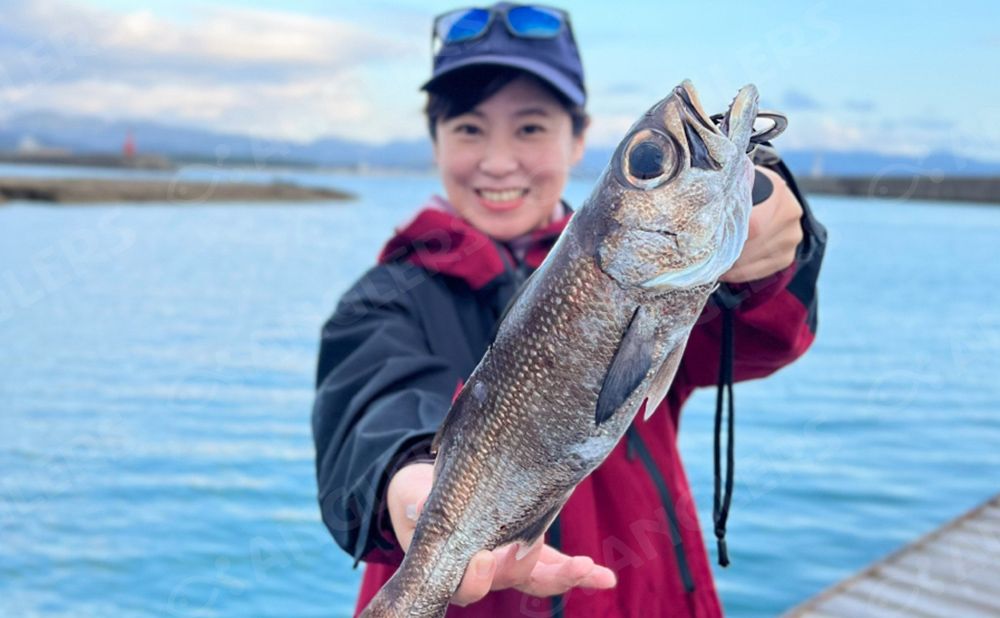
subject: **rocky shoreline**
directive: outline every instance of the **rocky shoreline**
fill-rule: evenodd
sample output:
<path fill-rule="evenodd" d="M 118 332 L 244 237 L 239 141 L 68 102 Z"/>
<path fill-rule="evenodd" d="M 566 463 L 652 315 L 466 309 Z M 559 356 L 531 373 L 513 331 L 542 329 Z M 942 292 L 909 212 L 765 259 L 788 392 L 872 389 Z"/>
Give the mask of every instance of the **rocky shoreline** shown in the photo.
<path fill-rule="evenodd" d="M 19 200 L 52 203 L 164 202 L 180 205 L 195 205 L 203 203 L 229 202 L 290 201 L 341 201 L 353 199 L 354 195 L 338 190 L 306 187 L 289 183 L 256 184 L 250 183 L 207 183 L 170 180 L 143 180 L 139 181 L 103 179 L 56 179 L 23 177 L 25 178 L 0 178 L 0 202 Z"/>

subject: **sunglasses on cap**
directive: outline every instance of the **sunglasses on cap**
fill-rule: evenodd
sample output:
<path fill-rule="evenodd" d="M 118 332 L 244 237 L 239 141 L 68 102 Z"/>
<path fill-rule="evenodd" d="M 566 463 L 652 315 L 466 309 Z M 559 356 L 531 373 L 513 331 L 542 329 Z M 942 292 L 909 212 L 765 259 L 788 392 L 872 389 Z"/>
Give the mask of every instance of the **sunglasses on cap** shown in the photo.
<path fill-rule="evenodd" d="M 569 27 L 569 15 L 561 9 L 536 5 L 513 5 L 488 8 L 468 8 L 455 10 L 439 15 L 434 21 L 432 45 L 435 53 L 444 45 L 469 41 L 482 37 L 490 30 L 497 15 L 502 16 L 507 29 L 511 35 L 521 38 L 547 39 L 557 37 L 564 27 Z"/>

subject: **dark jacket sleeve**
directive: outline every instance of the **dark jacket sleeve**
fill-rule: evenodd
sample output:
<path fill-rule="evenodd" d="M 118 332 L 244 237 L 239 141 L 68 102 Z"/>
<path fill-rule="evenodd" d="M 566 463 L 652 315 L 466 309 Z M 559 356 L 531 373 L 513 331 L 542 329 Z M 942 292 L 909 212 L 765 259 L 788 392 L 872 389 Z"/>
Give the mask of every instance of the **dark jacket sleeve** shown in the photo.
<path fill-rule="evenodd" d="M 691 386 L 715 385 L 719 377 L 723 324 L 722 311 L 732 311 L 733 379 L 737 381 L 763 377 L 790 363 L 803 354 L 814 340 L 817 326 L 817 281 L 826 243 L 826 230 L 814 217 L 805 197 L 798 188 L 790 171 L 772 150 L 766 150 L 771 155 L 758 162 L 781 175 L 803 208 L 802 224 L 803 238 L 796 250 L 794 262 L 787 268 L 761 280 L 731 285 L 723 284 L 709 301 L 690 337 L 679 372 Z"/>
<path fill-rule="evenodd" d="M 388 561 L 396 554 L 394 538 L 378 523 L 383 519 L 382 500 L 388 475 L 399 458 L 427 448 L 448 408 L 460 376 L 447 360 L 431 354 L 411 285 L 388 265 L 374 268 L 347 292 L 322 330 L 317 375 L 317 388 L 312 417 L 320 506 L 323 520 L 338 544 L 357 560 Z"/>

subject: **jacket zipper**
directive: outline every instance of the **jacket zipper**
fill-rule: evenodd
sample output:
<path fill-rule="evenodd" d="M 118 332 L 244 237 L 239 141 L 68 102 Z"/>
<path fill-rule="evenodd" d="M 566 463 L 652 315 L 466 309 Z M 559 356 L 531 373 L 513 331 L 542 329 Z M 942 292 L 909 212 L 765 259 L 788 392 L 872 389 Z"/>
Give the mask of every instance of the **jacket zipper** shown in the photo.
<path fill-rule="evenodd" d="M 675 508 L 665 481 L 651 454 L 634 426 L 630 426 L 626 433 L 627 441 L 627 456 L 630 460 L 634 457 L 633 453 L 638 452 L 639 456 L 656 487 L 667 516 L 671 539 L 680 574 L 685 590 L 689 593 L 693 592 L 695 587 L 681 537 Z"/>

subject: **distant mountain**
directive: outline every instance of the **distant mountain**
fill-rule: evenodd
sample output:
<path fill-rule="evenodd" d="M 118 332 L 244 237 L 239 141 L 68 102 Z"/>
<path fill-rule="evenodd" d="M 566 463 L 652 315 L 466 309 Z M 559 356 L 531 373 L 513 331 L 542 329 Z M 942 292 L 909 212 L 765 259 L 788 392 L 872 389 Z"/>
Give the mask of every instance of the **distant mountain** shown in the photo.
<path fill-rule="evenodd" d="M 270 140 L 235 134 L 143 121 L 111 121 L 98 118 L 69 116 L 51 112 L 33 112 L 14 115 L 0 125 L 0 148 L 13 149 L 26 137 L 45 147 L 64 148 L 80 153 L 120 153 L 127 135 L 131 132 L 138 152 L 162 154 L 174 158 L 204 160 L 223 163 L 298 164 L 334 166 L 354 166 L 360 163 L 376 166 L 407 167 L 428 167 L 431 163 L 431 149 L 428 140 L 399 141 L 378 145 L 337 138 L 326 138 L 306 144 L 283 140 Z"/>
<path fill-rule="evenodd" d="M 432 151 L 429 139 L 400 140 L 381 145 L 330 137 L 304 144 L 290 141 L 261 139 L 248 136 L 145 121 L 111 121 L 98 118 L 65 115 L 54 112 L 29 112 L 15 115 L 0 123 L 0 150 L 12 150 L 28 138 L 44 147 L 64 148 L 80 153 L 120 153 L 127 134 L 131 130 L 138 152 L 161 154 L 175 158 L 227 163 L 251 163 L 275 165 L 297 164 L 346 167 L 358 166 L 427 169 L 432 165 Z M 896 156 L 867 151 L 788 151 L 781 151 L 789 167 L 797 174 L 884 176 L 899 175 L 1000 175 L 1000 161 L 981 161 L 943 152 L 935 152 L 923 157 Z M 595 175 L 604 169 L 614 150 L 609 147 L 590 147 L 576 172 L 584 176 Z"/>

